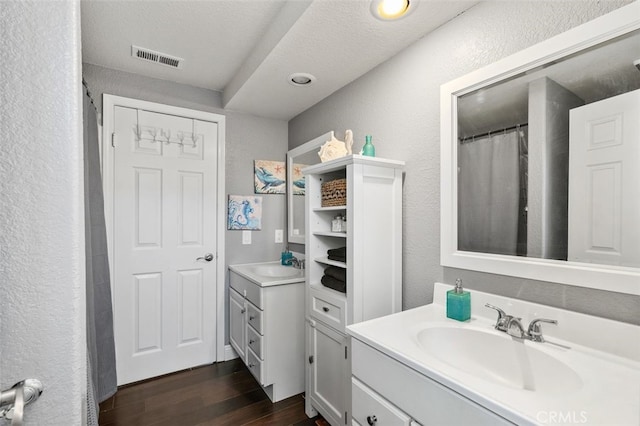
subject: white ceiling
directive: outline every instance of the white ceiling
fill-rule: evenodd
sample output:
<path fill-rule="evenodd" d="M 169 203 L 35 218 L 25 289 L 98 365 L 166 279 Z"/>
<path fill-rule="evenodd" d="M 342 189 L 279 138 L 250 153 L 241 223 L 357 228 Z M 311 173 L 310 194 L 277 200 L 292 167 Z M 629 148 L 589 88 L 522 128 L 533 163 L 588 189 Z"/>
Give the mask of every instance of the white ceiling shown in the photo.
<path fill-rule="evenodd" d="M 287 121 L 388 59 L 428 33 L 470 7 L 478 1 L 448 1 L 420 0 L 414 12 L 399 21 L 385 22 L 374 18 L 370 12 L 370 0 L 208 0 L 154 1 L 82 0 L 82 62 L 222 92 L 224 108 Z M 183 69 L 175 69 L 142 61 L 131 56 L 131 44 L 185 59 Z M 318 80 L 310 86 L 296 87 L 288 83 L 288 76 L 295 72 L 311 73 Z"/>

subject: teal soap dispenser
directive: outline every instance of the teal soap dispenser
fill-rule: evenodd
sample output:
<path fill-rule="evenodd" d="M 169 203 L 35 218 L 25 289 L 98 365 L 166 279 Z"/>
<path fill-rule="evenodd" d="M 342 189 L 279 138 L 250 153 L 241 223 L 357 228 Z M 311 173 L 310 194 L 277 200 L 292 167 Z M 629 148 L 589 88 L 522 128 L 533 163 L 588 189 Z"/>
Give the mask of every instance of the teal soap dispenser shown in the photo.
<path fill-rule="evenodd" d="M 470 319 L 471 307 L 471 301 L 470 292 L 466 291 L 462 288 L 462 281 L 459 277 L 456 281 L 454 289 L 447 291 L 446 310 L 446 316 L 449 318 L 460 321 L 466 321 Z"/>

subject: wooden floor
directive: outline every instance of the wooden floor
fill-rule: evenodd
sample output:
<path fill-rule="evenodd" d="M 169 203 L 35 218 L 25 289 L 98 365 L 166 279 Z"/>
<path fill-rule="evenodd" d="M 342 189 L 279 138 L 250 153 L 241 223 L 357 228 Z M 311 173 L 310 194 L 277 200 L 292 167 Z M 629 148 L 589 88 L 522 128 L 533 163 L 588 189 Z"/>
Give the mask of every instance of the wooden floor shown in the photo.
<path fill-rule="evenodd" d="M 118 391 L 113 397 L 100 404 L 99 424 L 103 426 L 166 425 L 178 426 L 197 425 L 281 425 L 310 426 L 326 424 L 322 419 L 308 419 L 304 412 L 304 399 L 301 394 L 273 404 L 264 392 L 243 363 L 238 359 L 193 369 L 122 387 Z"/>

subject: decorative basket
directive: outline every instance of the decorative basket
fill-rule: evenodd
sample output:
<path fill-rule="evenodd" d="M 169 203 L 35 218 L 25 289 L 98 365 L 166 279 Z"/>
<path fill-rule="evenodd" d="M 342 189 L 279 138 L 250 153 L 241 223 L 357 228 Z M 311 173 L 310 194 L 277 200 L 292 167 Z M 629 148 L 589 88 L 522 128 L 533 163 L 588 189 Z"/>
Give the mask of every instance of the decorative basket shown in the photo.
<path fill-rule="evenodd" d="M 338 179 L 327 182 L 321 184 L 321 207 L 346 206 L 347 189 L 346 186 L 346 179 Z"/>

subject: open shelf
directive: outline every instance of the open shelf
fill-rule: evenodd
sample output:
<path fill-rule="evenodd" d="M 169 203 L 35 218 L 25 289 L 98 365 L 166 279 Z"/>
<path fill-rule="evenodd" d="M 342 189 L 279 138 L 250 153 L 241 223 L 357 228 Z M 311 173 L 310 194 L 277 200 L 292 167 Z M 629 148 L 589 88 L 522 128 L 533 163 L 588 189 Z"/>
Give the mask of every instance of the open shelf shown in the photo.
<path fill-rule="evenodd" d="M 346 269 L 348 267 L 347 266 L 346 262 L 342 262 L 328 259 L 328 256 L 323 256 L 325 257 L 320 257 L 313 259 L 317 262 L 327 265 L 334 266 Z"/>
<path fill-rule="evenodd" d="M 318 207 L 311 209 L 315 212 L 330 211 L 342 211 L 347 209 L 347 207 L 346 205 L 342 205 L 340 206 Z"/>
<path fill-rule="evenodd" d="M 337 232 L 336 232 L 314 231 L 316 232 L 311 233 L 315 236 L 324 236 L 342 238 L 347 238 L 347 233 Z"/>

